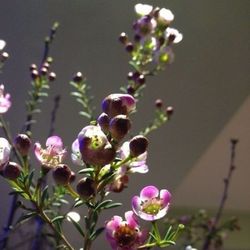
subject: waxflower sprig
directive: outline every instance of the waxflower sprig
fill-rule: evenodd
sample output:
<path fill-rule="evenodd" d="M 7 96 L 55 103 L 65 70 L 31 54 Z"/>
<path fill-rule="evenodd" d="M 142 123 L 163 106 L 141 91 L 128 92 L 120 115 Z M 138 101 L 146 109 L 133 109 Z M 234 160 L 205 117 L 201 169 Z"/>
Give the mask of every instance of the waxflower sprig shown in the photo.
<path fill-rule="evenodd" d="M 89 96 L 89 90 L 90 88 L 88 84 L 87 86 L 87 82 L 85 78 L 84 79 L 81 72 L 77 72 L 73 78 L 73 79 L 74 80 L 70 81 L 70 85 L 74 87 L 75 91 L 73 91 L 72 90 L 71 95 L 75 97 L 77 102 L 81 104 L 82 108 L 82 110 L 78 112 L 81 116 L 86 117 L 89 121 L 93 120 L 93 109 L 94 109 L 91 105 L 91 99 L 92 101 L 93 97 Z"/>
<path fill-rule="evenodd" d="M 171 24 L 174 19 L 174 14 L 168 9 L 155 7 L 145 4 L 136 4 L 135 9 L 138 19 L 134 22 L 133 27 L 134 35 L 133 39 L 129 39 L 128 35 L 124 32 L 120 35 L 119 39 L 131 57 L 129 63 L 133 68 L 134 71 L 128 73 L 127 80 L 128 78 L 128 84 L 126 88 L 122 88 L 122 90 L 138 98 L 142 89 L 145 87 L 146 77 L 156 75 L 160 71 L 164 70 L 168 64 L 172 63 L 174 58 L 174 54 L 171 47 L 182 40 L 183 36 L 178 30 L 170 27 Z"/>
<path fill-rule="evenodd" d="M 9 54 L 5 51 L 3 51 L 4 47 L 5 49 L 6 43 L 5 41 L 0 39 L 0 73 L 2 73 L 2 69 L 6 61 L 9 57 Z"/>

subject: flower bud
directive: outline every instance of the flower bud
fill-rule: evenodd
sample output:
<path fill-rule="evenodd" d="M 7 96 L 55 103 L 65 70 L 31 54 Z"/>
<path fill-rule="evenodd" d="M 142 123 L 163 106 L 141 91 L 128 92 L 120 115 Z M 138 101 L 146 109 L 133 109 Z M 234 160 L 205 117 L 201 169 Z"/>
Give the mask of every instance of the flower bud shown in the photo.
<path fill-rule="evenodd" d="M 148 142 L 147 138 L 141 135 L 140 135 L 133 137 L 130 141 L 129 146 L 130 150 L 130 154 L 132 157 L 136 157 L 142 154 L 146 151 L 148 146 Z"/>
<path fill-rule="evenodd" d="M 135 109 L 135 100 L 132 95 L 126 94 L 112 94 L 108 96 L 103 100 L 102 105 L 103 112 L 107 114 L 109 117 L 113 117 L 121 114 L 126 115 L 130 112 Z"/>
<path fill-rule="evenodd" d="M 46 74 L 47 76 L 48 70 L 48 69 L 44 67 L 42 67 L 40 71 L 41 75 L 45 76 Z"/>
<path fill-rule="evenodd" d="M 109 142 L 106 136 L 103 132 L 100 127 L 92 125 L 91 125 L 84 127 L 78 136 L 79 145 L 79 149 L 81 153 L 82 157 L 82 159 L 85 163 L 93 165 L 103 166 L 110 163 L 110 162 L 114 160 L 116 152 L 115 150 Z"/>
<path fill-rule="evenodd" d="M 127 52 L 131 53 L 134 49 L 134 45 L 130 42 L 128 42 L 125 47 Z"/>
<path fill-rule="evenodd" d="M 169 117 L 173 115 L 174 110 L 172 106 L 168 106 L 166 109 L 166 115 Z"/>
<path fill-rule="evenodd" d="M 91 197 L 91 196 L 95 194 L 95 184 L 93 180 L 89 178 L 85 177 L 86 178 L 81 179 L 78 183 L 76 187 L 77 191 L 77 193 L 82 197 L 80 198 L 87 199 Z"/>
<path fill-rule="evenodd" d="M 54 81 L 56 78 L 56 74 L 54 72 L 50 72 L 49 77 L 49 81 Z"/>
<path fill-rule="evenodd" d="M 81 82 L 83 79 L 82 73 L 81 72 L 77 72 L 73 78 L 73 81 L 77 83 Z"/>
<path fill-rule="evenodd" d="M 1 61 L 4 62 L 9 58 L 9 54 L 7 52 L 3 52 L 1 56 L 2 56 Z"/>
<path fill-rule="evenodd" d="M 27 156 L 30 148 L 31 146 L 31 141 L 28 135 L 24 134 L 18 134 L 16 138 L 15 139 L 14 143 L 16 148 L 22 156 Z"/>
<path fill-rule="evenodd" d="M 20 175 L 21 171 L 21 166 L 18 164 L 14 162 L 10 162 L 4 167 L 3 172 L 3 176 L 8 179 L 12 180 L 16 180 Z"/>
<path fill-rule="evenodd" d="M 71 183 L 75 181 L 76 177 L 76 176 L 75 172 L 71 171 L 71 173 L 69 181 Z"/>
<path fill-rule="evenodd" d="M 98 118 L 97 121 L 99 125 L 101 128 L 105 133 L 109 131 L 109 118 L 107 114 L 106 113 L 102 113 Z"/>
<path fill-rule="evenodd" d="M 126 33 L 122 32 L 119 37 L 119 41 L 123 44 L 126 44 L 128 41 L 128 37 Z"/>
<path fill-rule="evenodd" d="M 162 108 L 163 104 L 162 100 L 161 99 L 157 99 L 155 102 L 155 104 L 156 108 L 160 108 L 158 109 Z"/>
<path fill-rule="evenodd" d="M 58 167 L 53 170 L 53 177 L 56 183 L 56 184 L 60 185 L 64 185 L 64 186 L 68 184 L 70 182 L 71 172 L 70 168 L 66 165 L 64 164 L 60 164 Z"/>
<path fill-rule="evenodd" d="M 31 71 L 31 76 L 33 80 L 36 80 L 39 76 L 39 74 L 37 70 L 35 69 Z"/>
<path fill-rule="evenodd" d="M 3 170 L 4 166 L 8 163 L 10 155 L 11 150 L 11 146 L 8 141 L 4 138 L 0 137 L 0 171 Z"/>
<path fill-rule="evenodd" d="M 111 119 L 109 126 L 109 128 L 112 138 L 118 141 L 124 138 L 126 134 L 127 134 L 131 127 L 131 121 L 124 115 L 118 115 Z"/>
<path fill-rule="evenodd" d="M 124 188 L 127 188 L 127 185 L 129 181 L 129 177 L 126 175 L 124 175 L 120 177 L 112 182 L 109 186 L 109 190 L 112 191 L 116 193 L 118 193 L 122 192 Z"/>
<path fill-rule="evenodd" d="M 29 68 L 31 70 L 29 71 L 37 70 L 37 65 L 35 64 L 31 64 Z"/>

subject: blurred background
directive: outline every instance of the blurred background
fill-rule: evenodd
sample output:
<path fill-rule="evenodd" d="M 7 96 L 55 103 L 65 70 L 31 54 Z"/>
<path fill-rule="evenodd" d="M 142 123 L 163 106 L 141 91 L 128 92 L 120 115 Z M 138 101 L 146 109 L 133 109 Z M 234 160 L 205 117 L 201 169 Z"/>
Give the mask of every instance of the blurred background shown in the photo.
<path fill-rule="evenodd" d="M 161 188 L 168 188 L 173 194 L 170 215 L 192 213 L 199 208 L 206 208 L 212 215 L 218 206 L 223 191 L 223 179 L 226 175 L 230 160 L 230 138 L 239 138 L 236 155 L 236 166 L 225 211 L 226 216 L 236 215 L 240 218 L 241 231 L 230 234 L 224 249 L 250 250 L 250 181 L 250 120 L 249 116 L 250 106 L 249 42 L 250 38 L 249 25 L 250 0 L 205 0 L 173 1 L 161 0 L 146 1 L 142 2 L 156 6 L 169 8 L 176 15 L 172 25 L 185 35 L 183 41 L 174 48 L 175 62 L 159 75 L 148 79 L 144 95 L 138 106 L 138 113 L 134 114 L 133 135 L 145 127 L 153 118 L 155 99 L 161 98 L 166 105 L 172 105 L 176 111 L 171 121 L 149 136 L 150 144 L 148 162 L 151 171 L 146 175 L 131 175 L 129 186 L 122 194 L 112 195 L 115 200 L 125 205 L 104 214 L 103 220 L 110 218 L 113 214 L 122 215 L 129 209 L 131 197 L 139 192 L 143 186 L 153 184 Z M 88 123 L 78 115 L 80 107 L 70 95 L 72 89 L 68 83 L 76 72 L 80 71 L 87 77 L 92 93 L 95 97 L 96 114 L 100 113 L 100 104 L 103 98 L 111 93 L 118 92 L 120 87 L 126 83 L 126 76 L 130 69 L 128 62 L 129 57 L 117 38 L 122 31 L 132 35 L 131 25 L 135 19 L 134 6 L 139 1 L 106 0 L 74 1 L 63 0 L 23 1 L 13 0 L 1 1 L 0 14 L 0 38 L 7 42 L 6 51 L 11 55 L 0 77 L 0 83 L 4 83 L 7 92 L 11 93 L 13 105 L 5 117 L 9 122 L 13 135 L 17 134 L 25 120 L 25 101 L 30 84 L 29 64 L 40 63 L 43 50 L 43 40 L 54 21 L 58 21 L 60 26 L 51 49 L 51 56 L 55 59 L 51 69 L 57 73 L 57 80 L 51 84 L 50 97 L 40 105 L 44 111 L 37 116 L 38 124 L 34 125 L 33 140 L 44 144 L 48 135 L 50 116 L 53 106 L 53 98 L 57 93 L 62 96 L 56 122 L 56 133 L 62 137 L 66 146 L 69 150 L 79 131 Z M 5 180 L 1 178 L 0 227 L 5 225 L 10 201 L 8 194 L 10 190 Z M 77 232 L 68 224 L 67 228 L 77 250 L 82 246 L 82 242 L 77 236 Z M 99 238 L 94 249 L 109 249 L 108 243 L 103 244 L 104 238 Z M 19 242 L 11 242 L 13 249 L 17 249 L 14 245 Z M 20 249 L 29 249 L 23 245 Z"/>

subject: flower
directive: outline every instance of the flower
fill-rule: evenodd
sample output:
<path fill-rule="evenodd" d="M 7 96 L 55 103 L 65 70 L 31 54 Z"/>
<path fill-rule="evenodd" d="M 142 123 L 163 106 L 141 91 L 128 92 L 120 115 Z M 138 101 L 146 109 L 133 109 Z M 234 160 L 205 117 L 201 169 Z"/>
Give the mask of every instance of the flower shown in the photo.
<path fill-rule="evenodd" d="M 4 94 L 4 85 L 2 85 L 4 84 L 0 85 L 0 114 L 6 113 L 11 106 L 10 95 L 9 93 Z"/>
<path fill-rule="evenodd" d="M 11 150 L 11 146 L 7 140 L 5 138 L 1 137 L 0 138 L 0 171 L 2 171 L 5 165 L 8 163 L 10 155 Z"/>
<path fill-rule="evenodd" d="M 139 216 L 141 218 L 147 221 L 152 221 L 157 220 L 165 216 L 168 210 L 170 202 L 171 196 L 170 192 L 168 190 L 164 189 L 160 190 L 160 193 L 159 190 L 154 186 L 147 186 L 142 189 L 140 193 L 140 197 L 135 195 L 132 199 L 132 208 L 135 214 Z"/>
<path fill-rule="evenodd" d="M 138 3 L 139 4 L 136 4 L 134 8 L 136 13 L 140 16 L 149 15 L 153 9 L 154 8 L 150 5 Z"/>
<path fill-rule="evenodd" d="M 112 161 L 114 160 L 116 152 L 115 150 L 109 142 L 106 136 L 103 132 L 99 126 L 90 125 L 85 127 L 84 127 L 78 135 L 79 147 L 82 157 L 82 158 L 85 163 L 94 165 L 103 166 L 108 164 Z"/>
<path fill-rule="evenodd" d="M 46 142 L 46 148 L 44 149 L 42 148 L 40 143 L 35 143 L 34 148 L 35 155 L 39 162 L 44 166 L 50 168 L 54 168 L 61 164 L 66 155 L 66 151 L 67 150 L 63 149 L 63 144 L 62 139 L 58 136 L 52 136 L 48 138 Z"/>
<path fill-rule="evenodd" d="M 168 24 L 174 20 L 174 15 L 171 11 L 171 10 L 165 8 L 161 8 L 159 11 L 158 15 L 158 19 L 161 23 L 165 24 L 169 25 Z"/>
<path fill-rule="evenodd" d="M 77 138 L 72 144 L 71 150 L 72 148 L 71 158 L 73 163 L 79 166 L 83 166 L 84 164 L 82 160 L 82 159 L 79 147 L 79 142 Z"/>
<path fill-rule="evenodd" d="M 134 158 L 133 158 L 132 162 L 125 163 L 122 167 L 126 167 L 126 170 L 131 173 L 147 173 L 148 171 L 148 167 L 146 164 L 147 155 L 147 151 L 145 151 L 145 152 Z M 128 158 L 130 155 L 130 142 L 126 141 L 128 142 L 124 142 L 121 147 L 119 153 L 121 160 Z"/>
<path fill-rule="evenodd" d="M 106 113 L 109 117 L 113 117 L 121 114 L 126 115 L 135 109 L 135 100 L 132 95 L 126 94 L 112 94 L 108 96 L 103 100 L 102 105 L 103 112 Z"/>
<path fill-rule="evenodd" d="M 183 37 L 183 35 L 176 29 L 168 27 L 165 32 L 166 39 L 167 37 L 171 42 L 176 43 L 180 43 L 178 42 L 182 41 Z"/>
<path fill-rule="evenodd" d="M 0 40 L 0 51 L 3 50 L 6 45 L 6 42 L 4 40 Z"/>
<path fill-rule="evenodd" d="M 185 250 L 196 250 L 198 249 L 194 248 L 190 245 L 189 245 L 187 246 L 186 246 Z"/>
<path fill-rule="evenodd" d="M 125 214 L 125 220 L 124 222 L 120 216 L 113 216 L 113 218 L 109 221 L 106 224 L 105 231 L 106 229 L 106 237 L 110 244 L 113 250 L 134 250 L 138 249 L 138 247 L 144 243 L 149 233 L 145 230 L 141 231 L 137 221 L 132 211 L 127 211 Z"/>

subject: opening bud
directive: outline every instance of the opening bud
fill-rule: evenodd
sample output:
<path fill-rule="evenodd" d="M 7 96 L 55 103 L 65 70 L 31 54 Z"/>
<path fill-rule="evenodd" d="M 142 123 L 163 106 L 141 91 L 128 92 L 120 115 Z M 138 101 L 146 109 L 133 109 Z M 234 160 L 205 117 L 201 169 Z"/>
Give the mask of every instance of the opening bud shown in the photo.
<path fill-rule="evenodd" d="M 124 115 L 118 115 L 111 119 L 109 126 L 109 128 L 112 138 L 115 139 L 117 141 L 122 140 L 126 135 L 130 129 L 131 127 L 131 122 L 129 118 L 128 118 Z"/>
<path fill-rule="evenodd" d="M 141 135 L 140 135 L 133 137 L 130 141 L 129 146 L 130 150 L 130 154 L 132 157 L 136 157 L 142 154 L 146 151 L 148 146 L 148 142 L 147 138 Z"/>
<path fill-rule="evenodd" d="M 20 175 L 21 174 L 21 170 L 22 170 L 20 165 L 14 162 L 10 162 L 4 167 L 3 172 L 3 176 L 8 179 L 12 180 L 16 180 Z"/>
<path fill-rule="evenodd" d="M 30 148 L 31 146 L 31 141 L 28 135 L 24 134 L 18 134 L 16 138 L 15 139 L 14 143 L 16 148 L 22 156 L 27 156 Z"/>
<path fill-rule="evenodd" d="M 108 115 L 106 113 L 102 113 L 98 118 L 97 121 L 101 128 L 105 133 L 109 131 L 109 120 L 110 122 Z"/>
<path fill-rule="evenodd" d="M 68 184 L 69 184 L 71 176 L 71 172 L 70 168 L 66 165 L 65 164 L 61 164 L 56 168 L 54 169 L 53 173 L 53 177 L 56 183 L 56 184 L 60 185 L 64 185 L 64 186 Z"/>
<path fill-rule="evenodd" d="M 95 194 L 95 185 L 93 180 L 89 178 L 85 177 L 86 178 L 81 179 L 78 183 L 76 187 L 77 191 L 77 193 L 82 197 L 80 198 L 87 199 L 91 197 L 91 196 Z"/>

